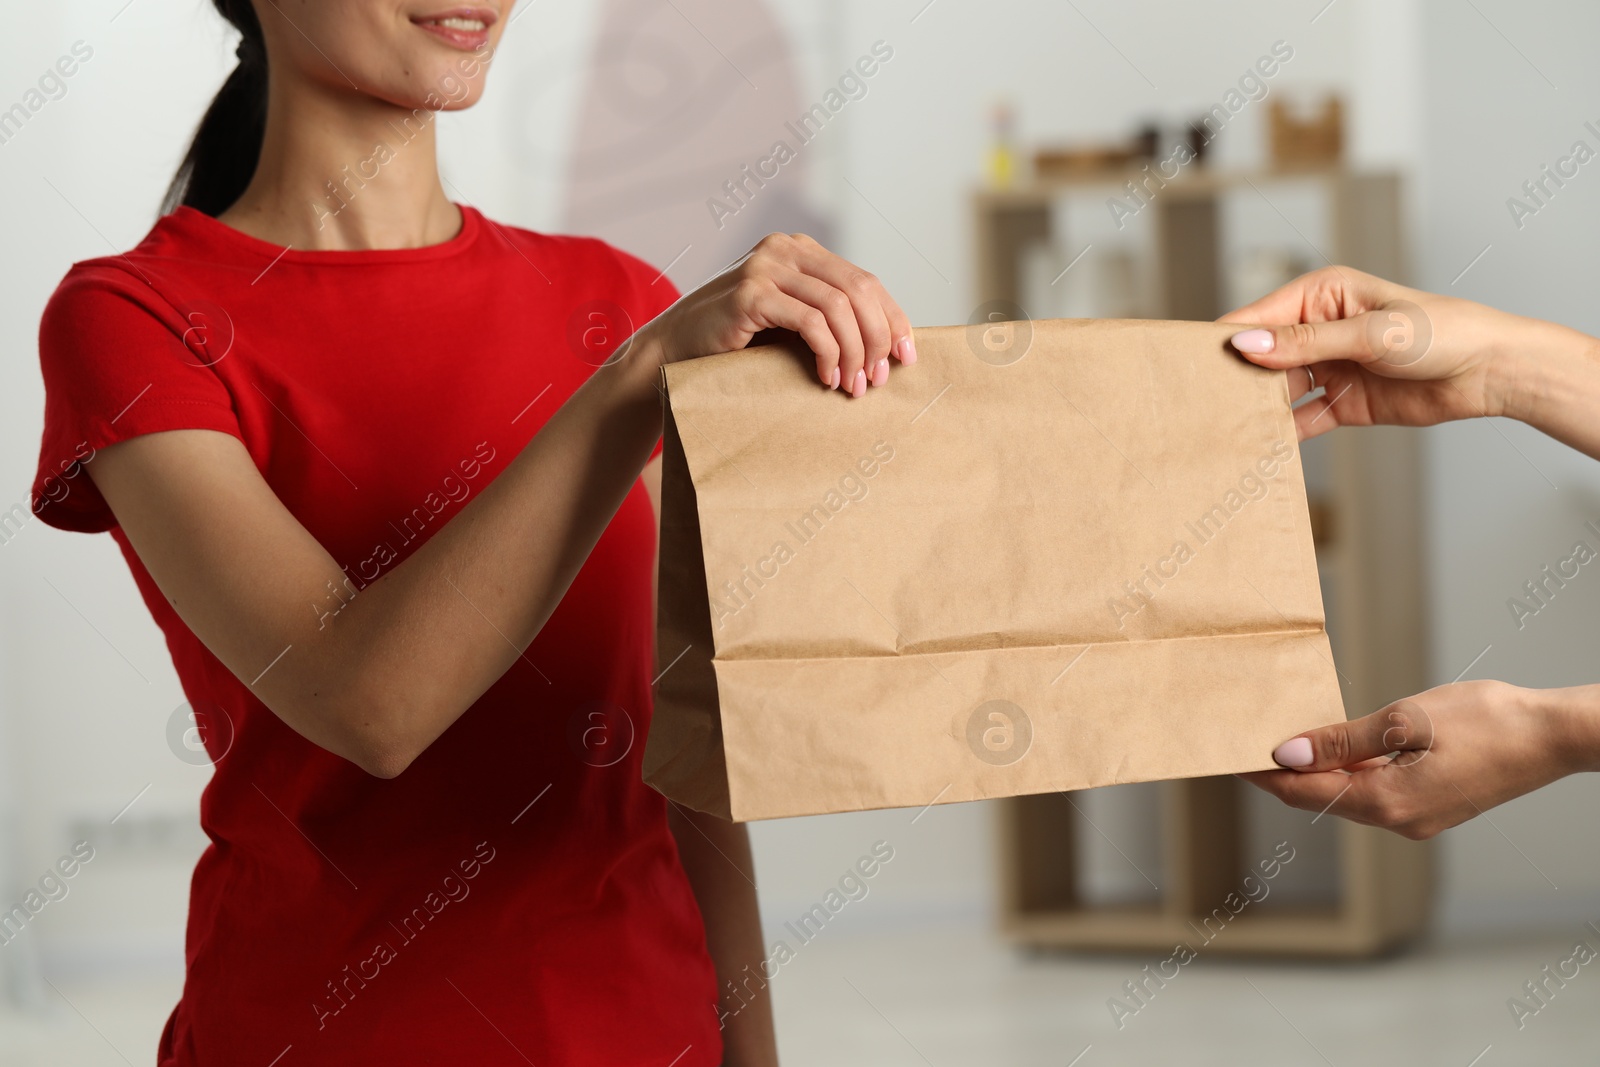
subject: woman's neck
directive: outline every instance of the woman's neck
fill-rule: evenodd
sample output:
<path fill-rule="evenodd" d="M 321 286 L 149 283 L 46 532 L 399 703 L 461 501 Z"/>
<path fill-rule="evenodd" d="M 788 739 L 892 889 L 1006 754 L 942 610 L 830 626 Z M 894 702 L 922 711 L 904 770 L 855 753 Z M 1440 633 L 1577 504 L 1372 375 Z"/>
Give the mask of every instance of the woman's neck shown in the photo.
<path fill-rule="evenodd" d="M 441 187 L 436 158 L 436 113 L 423 109 L 413 112 L 363 95 L 303 83 L 292 88 L 272 88 L 260 161 L 251 181 L 239 200 L 219 216 L 220 221 L 259 239 L 303 250 L 356 250 L 424 247 L 451 239 L 461 228 L 460 213 Z"/>

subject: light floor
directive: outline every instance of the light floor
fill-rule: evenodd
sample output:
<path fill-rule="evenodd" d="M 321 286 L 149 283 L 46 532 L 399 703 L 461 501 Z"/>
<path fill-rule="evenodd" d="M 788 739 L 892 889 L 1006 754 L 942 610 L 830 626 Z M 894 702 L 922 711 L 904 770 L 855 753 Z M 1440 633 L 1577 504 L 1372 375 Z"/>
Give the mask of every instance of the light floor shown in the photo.
<path fill-rule="evenodd" d="M 827 929 L 783 968 L 776 983 L 783 1057 L 787 1065 L 906 1067 L 1100 1067 L 1104 1065 L 1439 1065 L 1461 1067 L 1600 1062 L 1600 959 L 1587 966 L 1519 1031 L 1505 1003 L 1543 967 L 1569 957 L 1578 931 L 1495 943 L 1425 947 L 1379 963 L 1322 966 L 1196 959 L 1118 1030 L 1105 1003 L 1153 957 L 1034 957 L 1005 948 L 987 930 L 971 924 L 858 935 Z M 155 1040 L 177 991 L 170 979 L 114 985 L 62 982 L 49 1017 L 25 1019 L 0 1012 L 0 1064 L 4 1067 L 151 1064 Z"/>

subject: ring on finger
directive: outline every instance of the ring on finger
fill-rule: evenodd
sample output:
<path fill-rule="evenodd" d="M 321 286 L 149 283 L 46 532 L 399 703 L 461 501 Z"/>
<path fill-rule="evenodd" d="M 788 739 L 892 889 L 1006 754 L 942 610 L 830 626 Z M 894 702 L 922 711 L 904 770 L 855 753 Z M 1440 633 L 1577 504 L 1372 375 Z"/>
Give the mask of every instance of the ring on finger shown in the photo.
<path fill-rule="evenodd" d="M 1303 368 L 1306 372 L 1308 377 L 1308 384 L 1307 393 L 1312 392 L 1316 390 L 1317 386 L 1312 368 L 1308 365 Z"/>

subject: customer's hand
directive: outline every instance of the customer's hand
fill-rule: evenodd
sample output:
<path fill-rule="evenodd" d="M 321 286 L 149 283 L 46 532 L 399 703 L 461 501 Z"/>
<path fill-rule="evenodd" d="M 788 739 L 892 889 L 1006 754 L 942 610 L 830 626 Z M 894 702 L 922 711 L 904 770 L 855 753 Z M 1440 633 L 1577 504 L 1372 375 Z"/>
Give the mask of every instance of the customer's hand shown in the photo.
<path fill-rule="evenodd" d="M 1505 413 L 1504 381 L 1518 345 L 1518 317 L 1472 302 L 1410 289 L 1346 267 L 1328 267 L 1305 275 L 1257 301 L 1224 316 L 1220 321 L 1261 324 L 1267 328 L 1241 331 L 1232 344 L 1249 360 L 1272 369 L 1310 368 L 1289 373 L 1292 398 L 1297 399 L 1315 387 L 1323 387 L 1326 395 L 1296 409 L 1296 426 L 1302 440 L 1342 425 L 1391 424 L 1421 426 L 1450 420 Z"/>
<path fill-rule="evenodd" d="M 869 384 L 882 386 L 888 380 L 890 356 L 910 365 L 916 358 L 909 319 L 875 276 L 830 252 L 807 235 L 773 233 L 762 239 L 747 255 L 679 301 L 639 331 L 657 344 L 661 362 L 668 363 L 744 348 L 759 331 L 784 328 L 799 334 L 816 357 L 816 372 L 822 384 L 860 397 Z"/>
<path fill-rule="evenodd" d="M 1577 771 L 1594 769 L 1594 726 L 1598 687 L 1532 691 L 1496 681 L 1473 681 L 1442 686 L 1396 703 L 1366 717 L 1313 730 L 1284 742 L 1273 753 L 1274 760 L 1288 768 L 1239 775 L 1295 807 L 1389 829 L 1413 839 L 1426 839 L 1502 803 Z"/>

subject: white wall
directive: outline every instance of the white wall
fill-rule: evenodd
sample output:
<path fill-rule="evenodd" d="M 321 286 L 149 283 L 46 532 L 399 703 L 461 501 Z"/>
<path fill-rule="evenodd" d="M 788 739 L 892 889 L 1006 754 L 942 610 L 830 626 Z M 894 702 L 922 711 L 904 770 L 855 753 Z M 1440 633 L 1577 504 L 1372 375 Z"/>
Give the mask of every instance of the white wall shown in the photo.
<path fill-rule="evenodd" d="M 70 884 L 70 894 L 42 911 L 23 938 L 0 949 L 11 965 L 27 950 L 42 948 L 65 968 L 81 963 L 180 966 L 188 868 L 199 851 L 196 797 L 209 771 L 182 763 L 167 749 L 167 718 L 183 699 L 164 646 L 111 539 L 61 534 L 30 518 L 0 553 L 0 744 L 1 795 L 15 800 L 10 839 L 0 833 L 0 898 L 10 904 L 85 832 L 98 853 Z M 13 29 L 0 43 L 0 107 L 10 107 L 75 42 L 82 40 L 94 53 L 67 82 L 66 95 L 45 105 L 0 150 L 0 197 L 6 205 L 0 279 L 0 343 L 7 354 L 0 391 L 0 509 L 27 503 L 41 426 L 42 391 L 37 368 L 36 326 L 45 300 L 72 261 L 130 247 L 150 227 L 162 190 L 212 89 L 227 68 L 217 20 L 195 16 L 199 5 L 136 4 L 117 17 L 120 2 L 32 6 L 9 11 Z M 137 795 L 140 800 L 113 826 L 110 820 Z"/>
<path fill-rule="evenodd" d="M 1600 138 L 1582 128 L 1585 121 L 1600 123 L 1600 76 L 1586 47 L 1600 35 L 1600 9 L 1591 4 L 1483 2 L 1473 7 L 1432 0 L 1424 5 L 1423 61 L 1427 131 L 1419 159 L 1426 193 L 1419 263 L 1421 285 L 1600 333 L 1600 307 L 1594 299 L 1600 253 L 1591 236 L 1600 230 L 1600 165 L 1591 163 L 1518 231 L 1504 202 L 1580 138 L 1600 150 Z M 1522 426 L 1501 421 L 1441 427 L 1430 436 L 1435 676 L 1447 682 L 1487 646 L 1492 646 L 1470 675 L 1545 687 L 1595 681 L 1595 641 L 1600 632 L 1600 582 L 1586 571 L 1519 632 L 1505 603 L 1544 567 L 1572 550 L 1586 520 L 1600 520 L 1600 466 Z M 1592 823 L 1600 805 L 1600 780 L 1588 774 L 1519 800 L 1446 836 L 1446 922 L 1454 926 L 1517 924 L 1541 918 L 1590 919 L 1600 912 L 1600 854 L 1592 846 Z M 1490 251 L 1457 282 L 1457 277 L 1487 245 Z"/>

